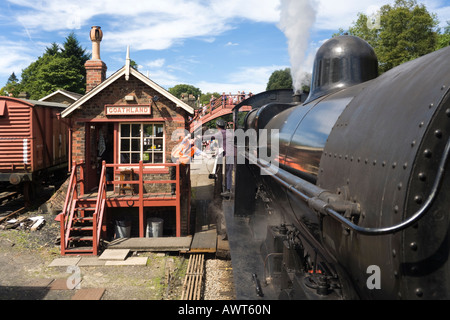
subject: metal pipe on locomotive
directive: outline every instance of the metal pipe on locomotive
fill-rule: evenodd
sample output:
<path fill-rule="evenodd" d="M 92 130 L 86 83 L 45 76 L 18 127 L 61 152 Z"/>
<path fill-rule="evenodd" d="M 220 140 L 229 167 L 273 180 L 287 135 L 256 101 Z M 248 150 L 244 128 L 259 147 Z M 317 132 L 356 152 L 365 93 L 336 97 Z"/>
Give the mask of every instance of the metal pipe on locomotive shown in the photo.
<path fill-rule="evenodd" d="M 315 59 L 310 94 L 295 102 L 292 90 L 267 91 L 255 96 L 235 108 L 235 119 L 242 104 L 253 106 L 240 127 L 244 130 L 278 130 L 279 155 L 270 163 L 245 151 L 246 164 L 236 164 L 234 215 L 246 217 L 250 225 L 257 211 L 254 199 L 260 196 L 271 212 L 263 217 L 267 235 L 261 243 L 261 260 L 255 260 L 263 263 L 268 287 L 274 288 L 279 299 L 450 299 L 449 231 L 450 179 L 447 168 L 450 146 L 450 46 L 401 65 L 379 76 L 377 58 L 372 48 L 362 39 L 352 36 L 340 36 L 328 40 L 318 51 Z M 232 260 L 245 258 L 242 246 L 236 245 L 240 240 L 240 234 L 228 229 Z M 265 151 L 259 143 L 258 153 L 270 154 L 272 146 L 270 140 Z M 372 270 L 378 271 L 378 278 L 371 278 Z"/>

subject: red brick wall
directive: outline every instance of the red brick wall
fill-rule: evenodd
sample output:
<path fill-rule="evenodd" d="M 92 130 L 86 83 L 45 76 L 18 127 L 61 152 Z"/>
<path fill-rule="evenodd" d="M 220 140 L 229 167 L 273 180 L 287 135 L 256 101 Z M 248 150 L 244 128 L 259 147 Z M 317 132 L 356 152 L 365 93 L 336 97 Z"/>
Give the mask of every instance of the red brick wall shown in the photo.
<path fill-rule="evenodd" d="M 74 121 L 72 139 L 72 145 L 73 151 L 72 160 L 80 161 L 84 160 L 85 152 L 85 121 L 91 120 L 110 119 L 114 121 L 120 118 L 126 121 L 131 121 L 138 118 L 139 119 L 148 118 L 148 121 L 153 121 L 164 122 L 165 134 L 166 139 L 165 143 L 166 149 L 166 163 L 171 159 L 171 152 L 177 141 L 171 141 L 172 133 L 177 129 L 184 128 L 189 129 L 187 124 L 188 114 L 184 109 L 176 107 L 174 103 L 157 92 L 130 74 L 130 78 L 127 82 L 124 76 L 113 83 L 96 95 L 75 111 L 70 115 Z M 145 104 L 151 104 L 152 112 L 151 116 L 105 116 L 105 105 Z M 135 100 L 128 104 L 125 100 L 125 96 L 134 96 Z M 156 95 L 160 98 L 157 102 L 152 102 L 152 98 Z"/>
<path fill-rule="evenodd" d="M 106 79 L 106 72 L 107 68 L 105 63 L 103 61 L 99 60 L 89 60 L 85 63 L 86 73 L 86 94 Z"/>

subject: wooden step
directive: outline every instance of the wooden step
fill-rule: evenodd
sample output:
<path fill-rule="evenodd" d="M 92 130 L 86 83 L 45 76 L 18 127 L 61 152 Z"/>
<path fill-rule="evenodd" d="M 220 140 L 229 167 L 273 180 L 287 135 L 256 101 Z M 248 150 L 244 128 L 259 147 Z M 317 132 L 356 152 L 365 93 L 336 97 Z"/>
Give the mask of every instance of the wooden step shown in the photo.
<path fill-rule="evenodd" d="M 95 211 L 96 207 L 95 209 L 95 205 L 94 207 L 77 207 L 73 210 L 78 211 Z"/>
<path fill-rule="evenodd" d="M 89 254 L 93 254 L 93 248 L 91 247 L 72 247 L 70 248 L 66 248 L 65 251 L 66 254 L 84 254 L 82 253 Z"/>
<path fill-rule="evenodd" d="M 70 231 L 93 231 L 93 227 L 92 225 L 90 226 L 75 226 L 71 227 Z"/>
<path fill-rule="evenodd" d="M 83 220 L 88 221 L 93 221 L 93 217 L 73 217 L 73 219 L 72 217 L 73 221 L 77 221 L 78 222 Z"/>
<path fill-rule="evenodd" d="M 92 235 L 90 236 L 72 236 L 67 239 L 70 241 L 93 241 L 93 237 Z"/>

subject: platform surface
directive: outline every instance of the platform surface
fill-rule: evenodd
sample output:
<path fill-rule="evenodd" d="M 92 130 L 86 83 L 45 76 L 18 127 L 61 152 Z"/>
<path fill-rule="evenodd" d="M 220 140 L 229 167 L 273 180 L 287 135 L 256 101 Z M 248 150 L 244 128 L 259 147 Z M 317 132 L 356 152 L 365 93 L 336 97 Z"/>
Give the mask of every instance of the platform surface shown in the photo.
<path fill-rule="evenodd" d="M 117 239 L 113 241 L 108 245 L 108 249 L 129 249 L 133 251 L 188 251 L 190 248 L 192 240 L 192 237 L 162 237 L 158 238 L 127 238 Z"/>
<path fill-rule="evenodd" d="M 130 250 L 129 249 L 125 249 L 113 250 L 107 249 L 100 255 L 99 259 L 102 260 L 116 260 L 121 261 L 125 260 L 128 255 L 130 252 Z"/>
<path fill-rule="evenodd" d="M 195 233 L 193 240 L 191 245 L 190 252 L 201 253 L 212 253 L 216 252 L 217 244 L 217 234 L 216 229 L 210 229 L 212 230 L 202 231 Z"/>

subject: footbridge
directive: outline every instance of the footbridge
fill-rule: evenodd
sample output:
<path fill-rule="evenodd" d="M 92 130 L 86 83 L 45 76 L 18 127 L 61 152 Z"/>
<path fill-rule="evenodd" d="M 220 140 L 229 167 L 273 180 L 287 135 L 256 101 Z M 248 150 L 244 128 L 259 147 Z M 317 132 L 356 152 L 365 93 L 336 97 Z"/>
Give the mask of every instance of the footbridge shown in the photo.
<path fill-rule="evenodd" d="M 190 124 L 190 132 L 193 132 L 203 125 L 209 122 L 221 117 L 232 113 L 237 104 L 242 105 L 242 101 L 239 101 L 239 99 L 235 99 L 239 96 L 235 96 L 227 96 L 224 98 L 218 98 L 207 105 L 200 109 L 196 110 L 193 118 Z M 249 111 L 253 108 L 250 106 L 244 105 L 239 108 L 240 113 L 241 112 Z"/>

